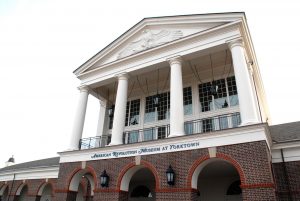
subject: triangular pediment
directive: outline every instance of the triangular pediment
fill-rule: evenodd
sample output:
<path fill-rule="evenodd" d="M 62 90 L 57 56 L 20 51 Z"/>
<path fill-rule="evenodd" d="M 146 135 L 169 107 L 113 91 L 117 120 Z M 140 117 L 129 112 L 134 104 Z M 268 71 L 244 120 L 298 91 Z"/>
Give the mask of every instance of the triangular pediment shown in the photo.
<path fill-rule="evenodd" d="M 192 35 L 201 32 L 239 20 L 244 17 L 244 13 L 221 13 L 219 14 L 212 14 L 180 16 L 149 18 L 145 18 L 114 41 L 77 69 L 73 72 L 78 76 L 84 73 L 100 67 L 107 64 L 126 58 L 130 57 L 142 52 L 176 41 Z"/>

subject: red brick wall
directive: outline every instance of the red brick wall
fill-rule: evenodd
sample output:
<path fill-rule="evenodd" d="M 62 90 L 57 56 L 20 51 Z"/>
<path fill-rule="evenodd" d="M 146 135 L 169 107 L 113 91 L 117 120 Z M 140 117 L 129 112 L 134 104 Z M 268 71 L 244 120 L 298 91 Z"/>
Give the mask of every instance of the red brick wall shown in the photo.
<path fill-rule="evenodd" d="M 208 149 L 199 149 L 186 151 L 151 155 L 141 156 L 141 163 L 152 171 L 156 179 L 156 200 L 197 200 L 197 193 L 191 189 L 190 182 L 191 177 L 193 168 L 196 162 L 209 159 Z M 252 201 L 259 200 L 275 200 L 275 192 L 270 160 L 269 156 L 269 152 L 265 142 L 260 142 L 246 143 L 220 147 L 217 147 L 217 156 L 230 162 L 235 166 L 240 174 L 242 182 L 243 199 Z M 120 192 L 120 182 L 122 177 L 129 168 L 135 165 L 135 157 L 124 158 L 92 161 L 87 161 L 86 165 L 96 173 L 97 183 L 94 196 L 94 200 L 117 200 L 124 201 L 128 199 L 127 192 Z M 61 164 L 58 182 L 58 187 L 62 192 L 66 193 L 72 175 L 81 168 L 81 163 L 71 163 Z M 170 186 L 167 184 L 165 172 L 169 165 L 171 164 L 176 174 L 175 186 Z M 110 177 L 109 188 L 101 188 L 99 179 L 101 172 L 105 169 Z M 64 201 L 66 196 L 60 198 Z"/>
<path fill-rule="evenodd" d="M 25 180 L 25 183 L 28 187 L 28 191 L 27 195 L 28 197 L 28 201 L 36 201 L 38 191 L 41 186 L 41 185 L 45 183 L 45 179 L 35 179 L 31 180 Z M 12 201 L 16 199 L 16 193 L 19 187 L 23 184 L 23 180 L 17 180 L 13 182 L 12 181 L 8 181 L 7 183 L 9 188 L 9 192 L 10 196 L 9 200 Z M 53 200 L 55 201 L 55 195 L 54 190 L 56 187 L 56 183 L 57 179 L 49 179 L 48 182 L 52 184 L 53 190 Z M 3 182 L 1 183 L 3 184 L 5 183 Z M 13 188 L 12 186 L 13 183 Z M 0 185 L 1 187 L 1 184 Z"/>
<path fill-rule="evenodd" d="M 141 164 L 150 169 L 155 177 L 156 182 L 155 189 L 156 200 L 162 201 L 173 200 L 185 200 L 196 201 L 198 197 L 197 191 L 191 188 L 191 177 L 195 168 L 202 162 L 209 159 L 208 148 L 178 152 L 141 156 Z M 264 141 L 217 147 L 217 157 L 226 160 L 235 166 L 240 175 L 242 183 L 241 186 L 243 194 L 243 200 L 248 201 L 253 201 L 276 200 L 275 195 L 275 188 L 271 168 L 269 153 L 266 143 Z M 135 166 L 135 157 L 127 157 L 129 158 L 108 159 L 106 160 L 86 161 L 87 170 L 90 171 L 96 180 L 96 185 L 94 193 L 94 201 L 109 200 L 128 201 L 128 193 L 120 190 L 120 184 L 122 177 L 130 167 Z M 72 177 L 75 174 L 81 169 L 81 162 L 75 162 L 73 163 L 64 163 L 60 164 L 59 177 L 57 181 L 53 181 L 55 188 L 55 201 L 73 201 L 77 192 L 69 192 L 69 184 Z M 175 186 L 168 186 L 166 179 L 166 170 L 170 164 L 174 170 L 176 175 Z M 44 180 L 28 180 L 29 193 L 36 197 L 37 190 Z M 109 188 L 101 188 L 99 176 L 105 169 L 110 177 Z M 291 177 L 298 177 L 292 181 L 299 190 L 300 179 L 298 175 L 292 175 L 299 167 L 299 165 L 290 165 Z M 22 181 L 16 181 L 14 186 L 13 195 Z M 275 170 L 280 172 L 280 168 Z"/>
<path fill-rule="evenodd" d="M 300 200 L 300 161 L 292 161 L 294 162 L 278 163 L 274 163 L 273 166 L 274 176 L 276 183 L 276 192 L 278 199 L 278 200 L 283 201 L 287 200 L 287 201 L 291 200 L 296 201 L 296 200 Z"/>

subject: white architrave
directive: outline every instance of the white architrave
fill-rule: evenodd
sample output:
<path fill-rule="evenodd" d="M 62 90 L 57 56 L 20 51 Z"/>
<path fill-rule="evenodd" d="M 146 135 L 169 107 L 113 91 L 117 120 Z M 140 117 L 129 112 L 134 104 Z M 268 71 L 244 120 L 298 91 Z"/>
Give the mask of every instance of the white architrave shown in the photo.
<path fill-rule="evenodd" d="M 79 87 L 80 93 L 79 101 L 77 111 L 74 122 L 73 129 L 70 142 L 70 149 L 73 150 L 77 150 L 79 147 L 79 142 L 82 137 L 82 135 L 84 124 L 85 117 L 87 105 L 88 98 L 89 92 L 89 88 L 86 86 L 81 86 L 83 87 Z"/>
<path fill-rule="evenodd" d="M 123 134 L 125 126 L 126 105 L 127 101 L 128 81 L 128 75 L 127 73 L 124 73 L 117 75 L 118 79 L 118 85 L 116 98 L 113 125 L 112 132 L 112 136 L 110 145 L 116 145 L 123 144 Z"/>
<path fill-rule="evenodd" d="M 168 59 L 168 61 L 171 69 L 170 72 L 170 133 L 169 137 L 173 137 L 180 136 L 184 135 L 184 115 L 183 98 L 183 94 L 182 73 L 182 60 L 180 56 L 178 56 Z"/>
<path fill-rule="evenodd" d="M 255 97 L 253 93 L 253 89 L 252 88 L 250 74 L 245 57 L 243 42 L 240 38 L 229 42 L 229 47 L 231 51 L 236 82 L 239 100 L 239 104 L 242 122 L 241 125 L 246 125 L 258 123 L 260 122 L 257 112 L 258 111 L 256 106 Z"/>

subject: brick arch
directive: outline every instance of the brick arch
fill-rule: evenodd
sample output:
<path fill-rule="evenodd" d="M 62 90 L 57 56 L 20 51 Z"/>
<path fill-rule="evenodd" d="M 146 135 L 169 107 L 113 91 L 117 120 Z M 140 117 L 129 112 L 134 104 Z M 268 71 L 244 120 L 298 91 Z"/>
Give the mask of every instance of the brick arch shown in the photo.
<path fill-rule="evenodd" d="M 209 160 L 210 159 L 220 159 L 225 161 L 229 163 L 234 166 L 238 173 L 240 178 L 241 184 L 242 185 L 246 183 L 245 179 L 245 175 L 240 165 L 236 160 L 229 156 L 225 154 L 221 153 L 217 153 L 215 158 L 211 158 L 207 155 L 203 156 L 194 162 L 190 169 L 188 173 L 187 180 L 187 187 L 190 188 L 195 189 L 194 185 L 192 182 L 195 171 L 200 165 L 205 165 L 202 167 L 204 167 L 208 164 Z M 199 173 L 197 177 L 199 176 L 200 172 Z M 205 164 L 206 162 L 207 164 Z"/>
<path fill-rule="evenodd" d="M 141 159 L 140 165 L 136 165 L 136 163 L 134 162 L 132 162 L 125 166 L 120 173 L 117 180 L 117 190 L 122 191 L 124 191 L 124 189 L 122 189 L 122 181 L 125 182 L 123 181 L 125 174 L 126 174 L 131 170 L 136 167 L 136 171 L 130 176 L 132 177 L 137 170 L 144 168 L 148 168 L 151 171 L 155 178 L 155 190 L 158 190 L 160 187 L 160 181 L 158 173 L 155 167 L 150 163 L 146 161 L 142 160 Z M 129 181 L 128 184 L 130 181 L 129 179 Z M 129 187 L 129 184 L 128 185 Z M 127 190 L 128 192 L 128 189 Z"/>
<path fill-rule="evenodd" d="M 7 188 L 8 188 L 9 191 L 9 185 L 4 183 L 3 184 L 2 186 L 1 184 L 0 191 L 0 196 L 2 196 Z"/>
<path fill-rule="evenodd" d="M 28 190 L 29 193 L 29 186 L 27 182 L 22 182 L 22 183 L 17 186 L 19 187 L 17 187 L 15 192 L 14 195 L 20 195 L 21 192 L 24 187 L 27 186 Z"/>
<path fill-rule="evenodd" d="M 48 182 L 45 181 L 41 183 L 38 188 L 36 192 L 36 195 L 41 196 L 44 189 L 48 184 L 51 186 L 52 192 L 51 194 L 54 195 L 54 191 L 55 191 L 54 185 L 52 181 L 48 181 Z"/>
<path fill-rule="evenodd" d="M 79 167 L 73 170 L 73 171 L 70 175 L 68 179 L 68 188 L 66 188 L 70 191 L 75 191 L 72 186 L 73 186 L 72 182 L 74 182 L 78 183 L 79 186 L 81 178 L 81 177 L 86 174 L 89 173 L 91 174 L 93 179 L 92 180 L 89 178 L 87 179 L 91 182 L 89 183 L 94 183 L 91 190 L 92 190 L 92 194 L 97 187 L 98 183 L 97 176 L 96 172 L 93 167 L 89 166 L 84 167 L 86 168 L 79 168 Z M 76 180 L 78 181 L 73 181 Z"/>

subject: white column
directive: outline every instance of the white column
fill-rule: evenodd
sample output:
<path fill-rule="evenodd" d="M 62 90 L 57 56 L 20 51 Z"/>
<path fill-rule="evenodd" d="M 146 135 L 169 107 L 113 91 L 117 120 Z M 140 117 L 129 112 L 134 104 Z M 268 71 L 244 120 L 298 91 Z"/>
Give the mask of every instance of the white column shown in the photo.
<path fill-rule="evenodd" d="M 95 147 L 99 147 L 99 146 L 103 147 L 103 146 L 107 145 L 107 134 L 108 128 L 107 130 L 108 123 L 107 104 L 107 100 L 99 100 L 100 107 L 98 120 L 97 131 L 96 136 L 102 138 L 97 138 L 97 140 L 95 142 Z"/>
<path fill-rule="evenodd" d="M 78 106 L 77 111 L 75 117 L 72 134 L 71 136 L 70 147 L 71 150 L 75 150 L 79 149 L 79 142 L 82 137 L 82 135 L 84 124 L 85 117 L 87 104 L 89 92 L 89 90 L 87 86 L 81 86 L 83 87 L 79 87 L 80 93 Z"/>
<path fill-rule="evenodd" d="M 184 135 L 184 115 L 183 98 L 183 94 L 182 73 L 182 61 L 181 57 L 177 56 L 168 60 L 171 69 L 170 72 L 170 133 L 169 137 L 173 137 L 180 136 Z"/>
<path fill-rule="evenodd" d="M 107 133 L 103 133 L 105 129 L 104 130 L 106 123 L 105 125 L 105 120 L 107 115 L 107 111 L 106 107 L 107 105 L 107 101 L 105 100 L 99 100 L 100 107 L 99 112 L 98 123 L 97 127 L 97 131 L 96 136 L 101 136 L 106 134 Z"/>
<path fill-rule="evenodd" d="M 231 51 L 234 69 L 237 88 L 238 94 L 240 111 L 241 115 L 242 125 L 247 125 L 252 124 L 259 123 L 259 120 L 257 112 L 256 103 L 255 97 L 253 93 L 254 90 L 252 88 L 250 75 L 245 57 L 244 48 L 243 43 L 241 39 L 237 39 L 237 40 L 232 41 L 229 43 L 229 47 Z"/>
<path fill-rule="evenodd" d="M 123 144 L 123 134 L 125 126 L 126 105 L 127 101 L 128 81 L 128 75 L 126 74 L 122 74 L 118 75 L 118 85 L 116 99 L 115 105 L 114 116 L 112 132 L 112 136 L 110 145 L 116 145 Z"/>

